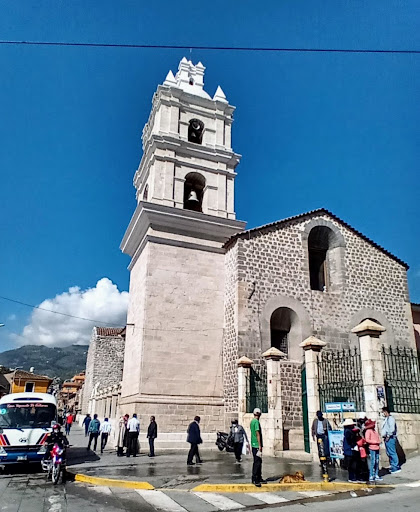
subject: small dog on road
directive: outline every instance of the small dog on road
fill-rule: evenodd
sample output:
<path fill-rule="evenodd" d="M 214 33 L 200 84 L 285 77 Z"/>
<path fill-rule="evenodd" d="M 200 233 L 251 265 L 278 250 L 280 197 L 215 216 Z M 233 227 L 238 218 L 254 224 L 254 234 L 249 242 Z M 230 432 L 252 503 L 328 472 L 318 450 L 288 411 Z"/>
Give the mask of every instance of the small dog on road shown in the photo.
<path fill-rule="evenodd" d="M 279 481 L 279 483 L 296 483 L 300 482 L 305 481 L 304 475 L 301 471 L 297 471 L 294 475 L 287 474 L 282 477 Z"/>

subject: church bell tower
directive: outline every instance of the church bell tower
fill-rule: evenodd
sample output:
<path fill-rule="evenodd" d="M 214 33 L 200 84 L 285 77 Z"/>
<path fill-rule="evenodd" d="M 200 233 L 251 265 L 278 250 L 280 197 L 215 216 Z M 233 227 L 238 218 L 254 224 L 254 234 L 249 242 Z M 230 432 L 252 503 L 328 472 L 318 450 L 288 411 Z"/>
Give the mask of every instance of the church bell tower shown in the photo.
<path fill-rule="evenodd" d="M 231 148 L 231 130 L 234 110 L 219 86 L 212 98 L 204 89 L 204 66 L 182 58 L 176 76 L 170 71 L 153 96 L 151 113 L 142 134 L 143 156 L 134 177 L 137 206 L 121 244 L 122 251 L 130 256 L 130 290 L 121 402 L 121 411 L 140 414 L 145 419 L 152 414 L 156 416 L 162 432 L 185 432 L 186 423 L 196 415 L 201 416 L 204 432 L 223 426 L 222 351 L 224 304 L 224 244 L 228 238 L 244 228 L 245 224 L 235 220 L 234 201 L 235 169 L 241 158 Z"/>

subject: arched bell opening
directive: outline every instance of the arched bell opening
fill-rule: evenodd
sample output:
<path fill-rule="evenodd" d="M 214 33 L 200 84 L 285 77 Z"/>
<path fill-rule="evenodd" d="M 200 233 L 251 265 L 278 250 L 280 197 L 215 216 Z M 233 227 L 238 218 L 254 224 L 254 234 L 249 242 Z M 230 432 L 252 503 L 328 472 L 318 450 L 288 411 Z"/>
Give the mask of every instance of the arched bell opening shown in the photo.
<path fill-rule="evenodd" d="M 194 118 L 189 121 L 188 132 L 188 141 L 191 142 L 198 144 L 202 144 L 203 135 L 204 131 L 204 124 L 201 120 L 197 119 Z"/>
<path fill-rule="evenodd" d="M 202 206 L 204 193 L 204 189 L 206 185 L 206 180 L 201 174 L 194 172 L 187 174 L 185 178 L 184 189 L 184 209 L 200 212 L 202 212 Z"/>

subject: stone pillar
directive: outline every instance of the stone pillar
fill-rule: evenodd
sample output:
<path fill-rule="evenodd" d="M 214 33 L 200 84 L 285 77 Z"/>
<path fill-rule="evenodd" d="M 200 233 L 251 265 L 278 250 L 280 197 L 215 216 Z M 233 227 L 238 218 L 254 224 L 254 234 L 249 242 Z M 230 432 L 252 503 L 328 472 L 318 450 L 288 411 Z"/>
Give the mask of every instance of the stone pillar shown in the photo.
<path fill-rule="evenodd" d="M 320 340 L 312 336 L 311 336 L 299 344 L 304 350 L 306 373 L 306 386 L 307 394 L 308 416 L 307 420 L 309 427 L 310 451 L 315 461 L 318 459 L 318 448 L 316 442 L 312 439 L 311 430 L 312 423 L 316 416 L 316 412 L 320 409 L 319 390 L 318 367 L 317 361 L 319 352 L 326 346 L 326 342 Z"/>
<path fill-rule="evenodd" d="M 380 413 L 381 409 L 385 404 L 385 399 L 378 399 L 377 387 L 381 387 L 385 391 L 384 382 L 384 369 L 381 355 L 380 336 L 387 329 L 371 320 L 367 319 L 353 328 L 351 332 L 355 333 L 359 339 L 362 369 L 363 386 L 366 416 L 376 422 L 380 428 Z"/>
<path fill-rule="evenodd" d="M 270 456 L 274 456 L 276 451 L 281 451 L 283 448 L 283 428 L 282 415 L 281 390 L 280 361 L 286 357 L 284 353 L 274 347 L 272 347 L 261 355 L 266 359 L 267 369 L 267 387 L 268 409 L 267 415 L 263 418 L 264 422 L 263 434 L 264 448 L 264 454 Z"/>
<path fill-rule="evenodd" d="M 237 361 L 238 371 L 238 418 L 239 424 L 243 424 L 243 419 L 246 412 L 246 402 L 247 382 L 249 378 L 250 373 L 250 369 L 252 365 L 253 361 L 245 356 L 243 356 Z"/>

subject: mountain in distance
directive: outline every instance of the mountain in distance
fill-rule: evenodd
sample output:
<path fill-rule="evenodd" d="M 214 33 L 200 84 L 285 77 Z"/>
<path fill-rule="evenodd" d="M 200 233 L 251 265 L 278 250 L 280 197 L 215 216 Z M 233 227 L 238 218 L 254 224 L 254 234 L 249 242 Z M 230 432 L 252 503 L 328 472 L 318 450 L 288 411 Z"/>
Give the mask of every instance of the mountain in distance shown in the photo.
<path fill-rule="evenodd" d="M 50 347 L 39 345 L 26 345 L 19 348 L 0 353 L 0 365 L 10 368 L 23 367 L 24 370 L 29 371 L 32 366 L 35 374 L 46 375 L 52 378 L 58 377 L 63 381 L 71 378 L 75 375 L 85 370 L 87 354 L 89 345 L 72 345 L 65 347 Z"/>

